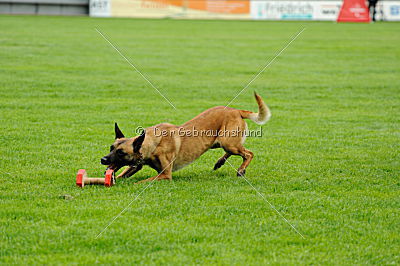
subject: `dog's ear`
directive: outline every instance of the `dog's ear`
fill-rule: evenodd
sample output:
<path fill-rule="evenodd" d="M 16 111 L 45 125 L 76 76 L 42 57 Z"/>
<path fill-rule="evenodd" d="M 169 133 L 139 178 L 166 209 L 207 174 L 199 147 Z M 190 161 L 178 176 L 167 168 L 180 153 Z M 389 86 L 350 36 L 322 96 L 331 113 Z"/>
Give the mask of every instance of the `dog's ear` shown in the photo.
<path fill-rule="evenodd" d="M 115 124 L 115 137 L 116 139 L 120 138 L 124 138 L 125 137 L 124 135 L 119 128 L 116 122 Z"/>
<path fill-rule="evenodd" d="M 133 149 L 135 153 L 139 151 L 145 138 L 145 130 L 143 130 L 140 136 L 134 141 L 132 145 L 133 145 Z"/>

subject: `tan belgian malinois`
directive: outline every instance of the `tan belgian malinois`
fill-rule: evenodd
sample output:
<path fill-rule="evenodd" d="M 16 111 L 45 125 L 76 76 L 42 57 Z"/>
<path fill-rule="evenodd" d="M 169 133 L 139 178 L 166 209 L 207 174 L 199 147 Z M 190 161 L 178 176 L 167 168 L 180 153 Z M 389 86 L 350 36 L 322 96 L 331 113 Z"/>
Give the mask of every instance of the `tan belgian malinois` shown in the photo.
<path fill-rule="evenodd" d="M 214 170 L 220 168 L 231 155 L 237 155 L 243 157 L 243 162 L 237 171 L 237 176 L 243 176 L 247 167 L 253 158 L 253 153 L 243 146 L 246 137 L 247 125 L 243 119 L 249 119 L 256 123 L 261 125 L 267 122 L 271 116 L 270 110 L 259 95 L 254 93 L 259 109 L 258 113 L 221 106 L 214 107 L 201 113 L 189 121 L 179 126 L 174 125 L 167 123 L 162 123 L 145 129 L 140 136 L 130 138 L 126 138 L 115 122 L 115 140 L 110 149 L 110 153 L 101 159 L 101 163 L 116 172 L 123 166 L 129 166 L 117 177 L 129 177 L 141 170 L 144 165 L 148 165 L 159 173 L 158 175 L 141 181 L 142 182 L 151 181 L 155 179 L 164 179 L 171 180 L 173 172 L 191 163 L 208 150 L 215 148 L 223 148 L 226 153 L 215 163 Z"/>

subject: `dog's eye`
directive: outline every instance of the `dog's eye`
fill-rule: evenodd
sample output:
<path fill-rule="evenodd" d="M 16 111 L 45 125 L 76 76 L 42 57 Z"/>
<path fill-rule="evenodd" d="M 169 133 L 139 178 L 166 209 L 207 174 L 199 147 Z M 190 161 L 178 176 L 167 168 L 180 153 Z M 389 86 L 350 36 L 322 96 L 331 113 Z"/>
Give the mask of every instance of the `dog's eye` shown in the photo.
<path fill-rule="evenodd" d="M 113 151 L 114 147 L 112 144 L 110 147 L 110 152 Z"/>
<path fill-rule="evenodd" d="M 124 153 L 120 148 L 118 151 L 117 149 L 117 154 L 120 156 L 124 156 L 125 155 L 125 151 Z"/>

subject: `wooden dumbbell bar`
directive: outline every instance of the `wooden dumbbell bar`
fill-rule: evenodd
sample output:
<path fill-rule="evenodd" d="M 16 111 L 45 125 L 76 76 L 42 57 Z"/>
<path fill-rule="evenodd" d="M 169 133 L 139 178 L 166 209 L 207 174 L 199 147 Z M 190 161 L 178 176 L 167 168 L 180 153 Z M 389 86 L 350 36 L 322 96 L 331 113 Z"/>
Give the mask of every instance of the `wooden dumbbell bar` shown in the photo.
<path fill-rule="evenodd" d="M 84 187 L 86 185 L 92 185 L 96 184 L 97 185 L 103 185 L 107 187 L 110 187 L 115 184 L 115 178 L 114 171 L 110 169 L 108 169 L 105 173 L 105 177 L 103 178 L 99 178 L 87 177 L 87 173 L 85 169 L 80 169 L 77 174 L 76 179 L 76 185 L 80 187 Z"/>

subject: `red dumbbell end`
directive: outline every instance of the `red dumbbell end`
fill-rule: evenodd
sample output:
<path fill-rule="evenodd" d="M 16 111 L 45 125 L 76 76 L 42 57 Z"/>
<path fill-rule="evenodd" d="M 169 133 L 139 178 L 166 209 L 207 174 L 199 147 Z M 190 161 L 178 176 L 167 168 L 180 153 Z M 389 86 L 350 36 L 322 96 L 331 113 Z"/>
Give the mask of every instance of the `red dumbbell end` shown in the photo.
<path fill-rule="evenodd" d="M 84 187 L 84 177 L 86 177 L 86 170 L 84 169 L 80 169 L 77 174 L 76 179 L 76 185 L 80 187 Z"/>
<path fill-rule="evenodd" d="M 104 185 L 107 187 L 110 187 L 115 184 L 115 180 L 114 171 L 115 170 L 109 169 L 107 171 L 106 169 L 105 177 L 105 181 Z"/>

